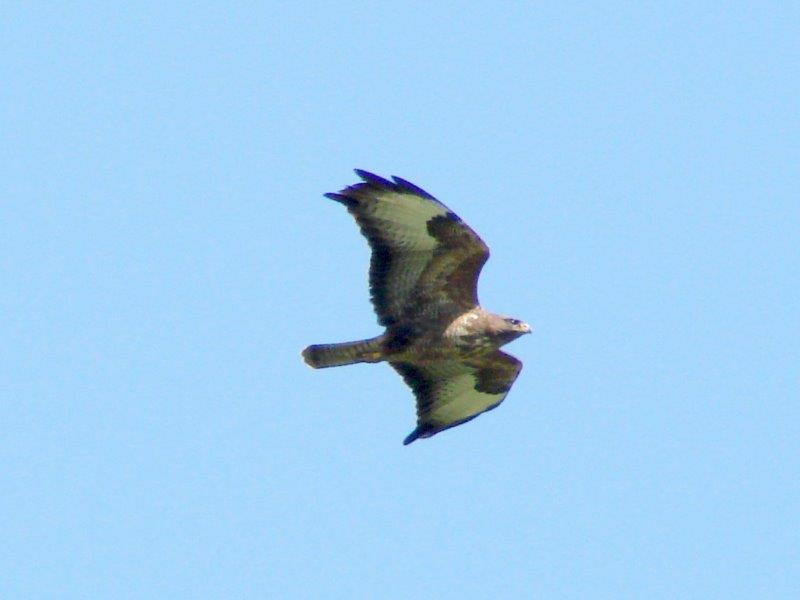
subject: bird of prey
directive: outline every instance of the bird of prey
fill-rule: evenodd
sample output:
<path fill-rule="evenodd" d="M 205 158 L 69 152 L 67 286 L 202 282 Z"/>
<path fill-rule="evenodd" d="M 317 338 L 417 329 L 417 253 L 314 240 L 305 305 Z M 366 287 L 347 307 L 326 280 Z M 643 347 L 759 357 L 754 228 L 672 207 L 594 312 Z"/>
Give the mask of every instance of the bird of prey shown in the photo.
<path fill-rule="evenodd" d="M 341 203 L 355 219 L 371 248 L 369 279 L 371 298 L 379 323 L 386 328 L 383 334 L 370 339 L 341 343 L 311 345 L 303 350 L 302 357 L 310 367 L 321 368 L 360 363 L 388 362 L 402 377 L 417 399 L 417 426 L 404 440 L 405 446 L 419 438 L 428 438 L 446 429 L 460 425 L 497 406 L 504 400 L 522 367 L 522 362 L 498 349 L 532 329 L 525 322 L 485 311 L 478 303 L 477 284 L 481 269 L 489 257 L 489 249 L 477 234 L 451 210 L 418 186 L 398 177 L 390 181 L 363 170 L 355 170 L 362 181 L 326 197 Z"/>

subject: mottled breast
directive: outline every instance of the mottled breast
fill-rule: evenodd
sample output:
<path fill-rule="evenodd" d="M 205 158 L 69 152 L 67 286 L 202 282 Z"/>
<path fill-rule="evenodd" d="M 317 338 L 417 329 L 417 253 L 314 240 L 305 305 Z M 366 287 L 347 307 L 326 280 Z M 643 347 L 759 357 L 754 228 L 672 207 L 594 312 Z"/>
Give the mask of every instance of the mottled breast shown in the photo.
<path fill-rule="evenodd" d="M 487 320 L 488 314 L 480 308 L 475 308 L 457 317 L 446 329 L 443 337 L 465 354 L 471 354 L 475 352 L 482 352 L 496 348 L 498 345 L 487 328 Z"/>

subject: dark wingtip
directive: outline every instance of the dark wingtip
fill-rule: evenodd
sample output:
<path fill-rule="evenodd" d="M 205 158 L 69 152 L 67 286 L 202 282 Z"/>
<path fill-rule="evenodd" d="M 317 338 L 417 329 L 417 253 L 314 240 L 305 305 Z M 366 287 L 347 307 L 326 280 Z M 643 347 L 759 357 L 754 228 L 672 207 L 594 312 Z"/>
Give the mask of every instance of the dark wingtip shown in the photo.
<path fill-rule="evenodd" d="M 393 180 L 398 187 L 416 194 L 428 199 L 435 200 L 437 199 L 434 196 L 418 186 L 402 178 L 396 176 L 392 176 Z"/>
<path fill-rule="evenodd" d="M 370 172 L 360 169 L 354 169 L 354 171 L 363 181 L 384 187 L 393 188 L 396 186 L 392 182 L 374 174 Z"/>
<path fill-rule="evenodd" d="M 357 204 L 357 201 L 353 198 L 349 196 L 339 193 L 327 193 L 323 195 L 330 199 L 341 203 L 349 207 Z"/>
<path fill-rule="evenodd" d="M 410 444 L 415 441 L 418 437 L 418 435 L 415 431 L 405 438 L 402 445 L 406 446 Z"/>
<path fill-rule="evenodd" d="M 405 446 L 409 445 L 420 437 L 423 432 L 423 428 L 417 427 L 404 439 L 403 444 Z"/>

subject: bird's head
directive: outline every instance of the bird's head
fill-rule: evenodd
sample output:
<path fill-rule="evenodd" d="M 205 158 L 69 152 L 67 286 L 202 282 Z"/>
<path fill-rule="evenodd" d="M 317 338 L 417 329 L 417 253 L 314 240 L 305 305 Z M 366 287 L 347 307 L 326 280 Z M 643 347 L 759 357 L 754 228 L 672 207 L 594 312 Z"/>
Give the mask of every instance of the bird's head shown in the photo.
<path fill-rule="evenodd" d="M 528 324 L 518 319 L 509 317 L 501 317 L 501 321 L 498 323 L 497 332 L 498 336 L 501 338 L 503 345 L 510 342 L 525 334 L 531 333 L 532 329 Z"/>

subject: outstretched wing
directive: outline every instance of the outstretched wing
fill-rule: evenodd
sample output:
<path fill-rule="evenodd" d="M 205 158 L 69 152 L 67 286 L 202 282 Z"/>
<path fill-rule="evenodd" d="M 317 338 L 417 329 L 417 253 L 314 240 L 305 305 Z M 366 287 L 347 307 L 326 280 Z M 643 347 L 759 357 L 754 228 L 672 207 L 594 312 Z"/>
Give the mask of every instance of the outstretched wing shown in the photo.
<path fill-rule="evenodd" d="M 423 366 L 413 365 L 406 363 L 390 363 L 413 390 L 417 401 L 417 428 L 403 441 L 406 446 L 417 439 L 430 437 L 446 429 L 460 425 L 497 406 L 504 400 L 522 367 L 521 361 L 499 350 L 470 359 L 439 361 Z"/>
<path fill-rule="evenodd" d="M 388 327 L 399 323 L 444 322 L 477 305 L 477 282 L 480 271 L 489 256 L 488 248 L 476 233 L 442 203 L 416 185 L 397 177 L 390 181 L 361 170 L 355 171 L 364 181 L 325 196 L 342 203 L 355 218 L 371 247 L 370 282 L 371 298 L 381 324 Z"/>

